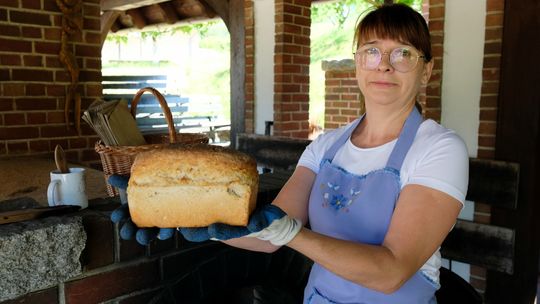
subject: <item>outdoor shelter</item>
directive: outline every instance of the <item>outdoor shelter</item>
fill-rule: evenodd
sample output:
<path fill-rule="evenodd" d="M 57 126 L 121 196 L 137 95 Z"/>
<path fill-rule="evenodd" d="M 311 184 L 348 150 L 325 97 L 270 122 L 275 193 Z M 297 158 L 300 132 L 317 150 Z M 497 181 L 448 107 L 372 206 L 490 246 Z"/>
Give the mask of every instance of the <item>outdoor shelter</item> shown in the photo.
<path fill-rule="evenodd" d="M 470 117 L 472 108 L 477 122 L 476 129 L 466 134 L 476 143 L 475 158 L 516 163 L 520 166 L 517 210 L 509 211 L 477 202 L 473 220 L 477 222 L 515 228 L 514 270 L 512 275 L 471 266 L 471 285 L 481 292 L 488 303 L 531 303 L 535 298 L 539 264 L 538 215 L 539 180 L 540 102 L 536 89 L 539 78 L 540 63 L 535 60 L 534 51 L 540 47 L 540 9 L 534 0 L 519 1 L 485 0 L 484 19 L 480 21 L 483 34 L 479 98 L 463 108 L 451 108 L 445 99 L 447 81 L 444 63 L 452 61 L 449 26 L 458 22 L 462 16 L 449 14 L 457 1 L 424 0 L 423 13 L 428 20 L 433 39 L 435 66 L 434 74 L 421 99 L 427 117 L 440 120 Z M 126 26 L 143 27 L 157 23 L 173 23 L 194 18 L 222 18 L 229 30 L 231 39 L 231 132 L 233 146 L 239 134 L 252 134 L 261 129 L 258 106 L 267 100 L 258 95 L 257 42 L 269 39 L 273 41 L 272 60 L 271 105 L 274 136 L 302 139 L 308 138 L 310 31 L 310 9 L 312 2 L 308 0 L 273 0 L 272 34 L 259 36 L 257 7 L 264 1 L 242 0 L 100 0 L 82 0 L 79 32 L 70 38 L 71 51 L 79 67 L 77 90 L 81 98 L 80 108 L 85 109 L 94 99 L 102 96 L 101 47 L 108 32 Z M 62 49 L 62 22 L 64 16 L 54 0 L 32 1 L 12 0 L 0 2 L 0 157 L 11 162 L 26 162 L 33 158 L 50 159 L 56 143 L 63 146 L 69 161 L 100 169 L 99 157 L 94 150 L 94 144 L 98 139 L 90 127 L 82 123 L 79 130 L 74 123 L 66 125 L 65 100 L 73 81 L 58 56 Z M 96 198 L 94 211 L 69 225 L 83 225 L 87 239 L 81 260 L 82 268 L 67 276 L 50 280 L 39 288 L 19 290 L 19 301 L 43 299 L 73 303 L 134 299 L 145 301 L 169 289 L 194 288 L 192 281 L 174 281 L 179 274 L 175 269 L 186 269 L 185 276 L 217 280 L 210 267 L 226 261 L 246 259 L 246 255 L 213 245 L 191 247 L 179 239 L 143 248 L 132 242 L 119 241 L 114 227 L 102 212 L 111 211 Z M 354 119 L 358 113 L 349 111 L 361 97 L 354 84 L 354 72 L 346 64 L 326 63 L 326 129 L 335 128 Z M 299 258 L 285 251 L 275 259 L 256 255 L 249 257 L 253 263 L 265 263 L 271 269 L 272 261 L 293 261 Z M 25 191 L 3 196 L 0 201 L 24 196 Z M 244 278 L 256 275 L 245 269 Z M 123 283 L 117 284 L 118 278 L 131 277 Z M 191 13 L 181 14 L 182 9 L 192 8 Z M 90 289 L 92 285 L 99 286 L 103 291 Z M 68 116 L 75 115 L 70 104 Z M 195 272 L 189 265 L 199 263 Z M 29 177 L 37 172 L 28 171 Z M 219 250 L 219 257 L 212 256 Z"/>

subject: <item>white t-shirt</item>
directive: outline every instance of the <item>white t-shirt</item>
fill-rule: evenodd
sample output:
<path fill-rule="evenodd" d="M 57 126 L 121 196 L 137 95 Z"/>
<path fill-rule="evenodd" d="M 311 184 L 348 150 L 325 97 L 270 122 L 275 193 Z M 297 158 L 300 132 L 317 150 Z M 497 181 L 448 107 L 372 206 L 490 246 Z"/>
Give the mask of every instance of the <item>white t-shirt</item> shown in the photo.
<path fill-rule="evenodd" d="M 426 120 L 421 123 L 413 143 L 403 162 L 400 172 L 401 188 L 409 184 L 417 184 L 429 187 L 444 192 L 458 200 L 463 204 L 465 199 L 468 183 L 468 171 L 469 165 L 467 148 L 462 139 L 453 131 L 445 128 L 432 120 Z M 359 175 L 366 174 L 371 171 L 385 167 L 388 159 L 396 143 L 397 139 L 377 147 L 369 148 L 358 148 L 349 139 L 337 152 L 332 163 L 352 173 Z M 320 164 L 325 153 L 332 145 L 350 126 L 350 124 L 338 129 L 332 130 L 317 137 L 311 144 L 307 146 L 297 165 L 306 167 L 318 174 Z M 422 272 L 435 283 L 439 283 L 439 270 L 441 263 L 441 257 L 438 249 L 434 254 L 421 268 Z"/>

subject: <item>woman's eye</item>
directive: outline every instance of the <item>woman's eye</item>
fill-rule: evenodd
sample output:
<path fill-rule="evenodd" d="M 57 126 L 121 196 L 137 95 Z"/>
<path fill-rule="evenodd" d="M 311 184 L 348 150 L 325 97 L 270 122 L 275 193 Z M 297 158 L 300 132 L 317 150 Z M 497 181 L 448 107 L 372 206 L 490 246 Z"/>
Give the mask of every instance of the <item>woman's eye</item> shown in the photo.
<path fill-rule="evenodd" d="M 396 55 L 398 55 L 405 58 L 408 58 L 412 56 L 412 52 L 408 49 L 404 48 L 399 48 L 401 49 L 397 49 Z"/>
<path fill-rule="evenodd" d="M 378 55 L 379 53 L 378 49 L 376 48 L 367 48 L 365 51 L 366 54 L 371 55 Z"/>

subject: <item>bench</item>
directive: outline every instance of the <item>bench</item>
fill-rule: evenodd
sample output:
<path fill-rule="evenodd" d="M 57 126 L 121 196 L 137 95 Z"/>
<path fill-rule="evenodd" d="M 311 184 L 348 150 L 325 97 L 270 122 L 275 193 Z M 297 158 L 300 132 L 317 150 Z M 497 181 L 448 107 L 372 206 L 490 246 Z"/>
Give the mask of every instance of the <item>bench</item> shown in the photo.
<path fill-rule="evenodd" d="M 217 133 L 218 130 L 230 128 L 230 122 L 219 121 L 215 115 L 189 115 L 189 107 L 190 99 L 179 95 L 169 94 L 163 94 L 167 86 L 167 75 L 130 75 L 128 76 L 103 76 L 102 83 L 104 94 L 103 96 L 105 100 L 112 100 L 125 99 L 130 106 L 132 99 L 138 90 L 144 87 L 153 87 L 162 93 L 166 100 L 173 117 L 174 124 L 177 131 L 184 129 L 194 132 L 206 132 L 212 142 L 217 142 L 218 138 Z M 143 94 L 137 106 L 137 125 L 143 134 L 165 133 L 167 129 L 167 124 L 161 108 L 152 94 Z"/>
<path fill-rule="evenodd" d="M 514 250 L 516 246 L 515 235 L 515 223 L 510 223 L 505 227 L 479 223 L 458 219 L 456 224 L 441 246 L 441 255 L 445 258 L 483 267 L 489 270 L 505 275 L 512 275 L 515 263 Z M 254 157 L 259 165 L 266 173 L 261 175 L 259 186 L 266 190 L 267 195 L 266 199 L 270 201 L 274 198 L 289 177 L 304 149 L 312 141 L 300 139 L 283 138 L 251 134 L 238 134 L 236 148 Z M 517 207 L 519 176 L 519 167 L 516 163 L 471 158 L 469 162 L 469 185 L 466 199 L 490 205 L 501 212 L 513 212 Z M 437 293 L 438 303 L 480 303 L 482 299 L 467 282 L 446 269 L 441 269 L 441 288 Z M 491 299 L 485 298 L 486 302 L 497 302 L 497 299 Z"/>

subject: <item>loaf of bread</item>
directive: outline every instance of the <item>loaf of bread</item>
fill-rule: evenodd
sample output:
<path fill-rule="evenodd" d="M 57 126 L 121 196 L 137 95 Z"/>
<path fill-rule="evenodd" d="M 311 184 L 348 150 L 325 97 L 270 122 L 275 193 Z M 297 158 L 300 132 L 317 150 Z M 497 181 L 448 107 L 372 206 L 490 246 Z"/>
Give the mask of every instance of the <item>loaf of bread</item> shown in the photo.
<path fill-rule="evenodd" d="M 127 190 L 131 217 L 134 223 L 140 227 L 203 227 L 215 223 L 244 226 L 248 223 L 249 216 L 255 207 L 258 185 L 258 174 L 255 161 L 251 157 L 234 150 L 217 146 L 201 145 L 195 145 L 155 150 L 139 154 L 132 165 L 130 178 Z"/>

